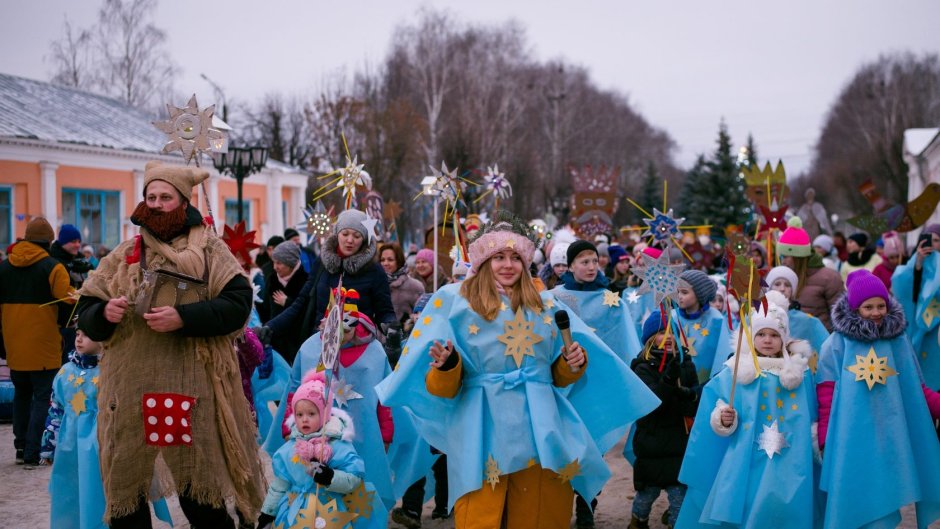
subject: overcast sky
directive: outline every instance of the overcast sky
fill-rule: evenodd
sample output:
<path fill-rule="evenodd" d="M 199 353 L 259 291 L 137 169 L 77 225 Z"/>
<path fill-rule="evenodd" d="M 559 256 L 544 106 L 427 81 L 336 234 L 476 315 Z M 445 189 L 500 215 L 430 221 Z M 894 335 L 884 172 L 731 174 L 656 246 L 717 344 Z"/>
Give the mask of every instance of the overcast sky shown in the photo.
<path fill-rule="evenodd" d="M 342 2 L 315 0 L 219 1 L 161 0 L 155 22 L 168 33 L 170 52 L 184 72 L 177 86 L 184 93 L 196 92 L 203 107 L 213 101 L 213 90 L 199 75 L 203 73 L 221 85 L 227 98 L 251 102 L 268 92 L 313 93 L 326 77 L 345 68 L 346 73 L 383 60 L 395 25 L 413 18 L 421 4 L 448 9 L 460 21 L 498 24 L 514 18 L 525 28 L 532 55 L 539 60 L 558 58 L 587 67 L 598 86 L 626 94 L 631 102 L 652 124 L 667 131 L 678 145 L 674 161 L 687 168 L 698 154 L 713 150 L 720 118 L 725 118 L 736 146 L 744 143 L 748 132 L 754 133 L 761 160 L 782 158 L 791 177 L 807 168 L 827 109 L 860 65 L 892 51 L 940 52 L 940 0 L 735 0 L 631 1 L 477 0 L 422 2 L 417 0 L 362 0 Z M 60 36 L 65 15 L 78 27 L 93 25 L 101 0 L 0 0 L 0 72 L 43 80 L 49 79 L 51 67 L 45 60 L 50 42 Z"/>

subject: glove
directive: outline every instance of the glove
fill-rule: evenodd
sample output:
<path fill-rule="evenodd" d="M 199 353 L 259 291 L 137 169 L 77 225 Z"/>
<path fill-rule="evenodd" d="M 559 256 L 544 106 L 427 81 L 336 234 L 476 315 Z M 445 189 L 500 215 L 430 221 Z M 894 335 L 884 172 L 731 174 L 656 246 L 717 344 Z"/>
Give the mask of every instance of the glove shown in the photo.
<path fill-rule="evenodd" d="M 335 473 L 333 469 L 326 465 L 320 465 L 319 469 L 313 476 L 314 481 L 318 484 L 324 486 L 329 486 L 332 482 Z"/>
<path fill-rule="evenodd" d="M 271 329 L 267 326 L 263 326 L 259 327 L 255 327 L 251 329 L 255 334 L 261 343 L 265 346 L 270 346 L 273 333 Z"/>
<path fill-rule="evenodd" d="M 667 385 L 676 385 L 680 376 L 680 367 L 678 359 L 674 358 L 666 363 L 662 378 L 663 383 Z"/>
<path fill-rule="evenodd" d="M 264 529 L 269 526 L 275 519 L 275 517 L 271 515 L 265 513 L 261 513 L 258 519 L 257 529 Z"/>
<path fill-rule="evenodd" d="M 396 323 L 389 326 L 386 336 L 386 344 L 389 348 L 394 349 L 401 349 L 402 333 L 400 324 Z"/>
<path fill-rule="evenodd" d="M 266 379 L 270 377 L 273 371 L 273 358 L 274 350 L 269 346 L 264 346 L 264 356 L 261 364 L 257 367 L 257 371 L 259 379 Z"/>

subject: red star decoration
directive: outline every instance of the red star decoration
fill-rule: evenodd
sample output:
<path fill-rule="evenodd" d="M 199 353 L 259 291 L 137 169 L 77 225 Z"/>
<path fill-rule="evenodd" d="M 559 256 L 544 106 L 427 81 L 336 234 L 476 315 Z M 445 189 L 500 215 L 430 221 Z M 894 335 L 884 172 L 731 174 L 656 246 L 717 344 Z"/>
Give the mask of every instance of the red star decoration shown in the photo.
<path fill-rule="evenodd" d="M 784 205 L 776 210 L 772 210 L 768 207 L 762 205 L 758 207 L 763 218 L 761 223 L 759 232 L 761 235 L 767 232 L 771 229 L 776 229 L 780 231 L 786 230 L 788 226 L 785 215 L 790 205 Z"/>
<path fill-rule="evenodd" d="M 245 221 L 241 221 L 235 225 L 234 229 L 225 224 L 224 229 L 224 233 L 222 239 L 227 245 L 232 253 L 237 257 L 241 256 L 245 263 L 250 263 L 252 260 L 249 254 L 251 250 L 261 247 L 258 243 L 254 242 L 256 231 L 252 231 L 246 232 Z"/>

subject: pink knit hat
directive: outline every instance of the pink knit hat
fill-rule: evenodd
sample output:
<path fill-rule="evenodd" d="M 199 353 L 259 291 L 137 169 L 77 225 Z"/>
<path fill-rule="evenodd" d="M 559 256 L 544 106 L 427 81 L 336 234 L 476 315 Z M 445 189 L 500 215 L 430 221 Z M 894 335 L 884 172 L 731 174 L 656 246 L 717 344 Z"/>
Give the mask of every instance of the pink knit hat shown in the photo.
<path fill-rule="evenodd" d="M 326 382 L 325 375 L 313 368 L 304 375 L 301 386 L 296 390 L 291 400 L 291 405 L 292 409 L 296 409 L 297 403 L 302 400 L 306 400 L 312 403 L 318 409 L 321 421 L 321 426 L 328 422 L 330 414 L 330 407 L 326 405 Z"/>
<path fill-rule="evenodd" d="M 882 280 L 865 269 L 860 269 L 852 272 L 847 276 L 846 281 L 847 297 L 849 305 L 852 310 L 857 310 L 864 301 L 874 297 L 881 297 L 887 304 L 891 298 Z"/>
<path fill-rule="evenodd" d="M 654 259 L 658 259 L 662 254 L 662 250 L 654 247 L 647 247 L 642 250 L 642 253 L 648 255 Z"/>
<path fill-rule="evenodd" d="M 432 250 L 427 248 L 425 248 L 418 251 L 416 255 L 416 259 L 421 259 L 433 264 L 434 260 L 434 254 Z"/>
<path fill-rule="evenodd" d="M 530 267 L 535 248 L 534 243 L 524 236 L 509 230 L 509 224 L 506 230 L 491 231 L 480 236 L 468 246 L 468 253 L 473 273 L 479 271 L 481 265 L 493 255 L 506 249 L 511 249 L 522 258 L 526 271 Z"/>
<path fill-rule="evenodd" d="M 798 217 L 794 216 L 788 222 L 788 227 L 783 233 L 777 243 L 777 251 L 779 255 L 795 257 L 809 257 L 812 253 L 812 248 L 811 241 L 806 231 L 802 229 L 802 220 Z"/>

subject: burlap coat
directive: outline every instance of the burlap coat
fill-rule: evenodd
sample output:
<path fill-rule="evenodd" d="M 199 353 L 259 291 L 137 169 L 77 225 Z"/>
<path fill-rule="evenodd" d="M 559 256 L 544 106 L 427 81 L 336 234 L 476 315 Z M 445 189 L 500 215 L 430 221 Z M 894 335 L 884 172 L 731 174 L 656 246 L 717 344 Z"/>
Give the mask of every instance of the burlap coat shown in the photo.
<path fill-rule="evenodd" d="M 106 517 L 125 516 L 137 508 L 141 495 L 165 495 L 183 491 L 195 501 L 220 507 L 233 498 L 236 508 L 249 520 L 257 517 L 264 495 L 265 485 L 255 442 L 255 427 L 242 392 L 238 364 L 232 341 L 237 333 L 207 337 L 187 337 L 178 332 L 163 333 L 152 331 L 134 309 L 142 276 L 139 262 L 128 264 L 126 257 L 134 252 L 135 239 L 123 242 L 99 263 L 99 267 L 84 284 L 81 294 L 104 300 L 125 296 L 132 305 L 104 345 L 98 396 L 98 433 L 102 476 L 107 500 Z M 196 226 L 167 245 L 143 230 L 142 238 L 147 250 L 147 268 L 169 270 L 201 278 L 206 264 L 209 268 L 208 281 L 210 299 L 216 298 L 233 277 L 243 272 L 222 240 L 204 226 Z M 142 395 L 152 393 L 176 393 L 196 398 L 191 411 L 192 445 L 155 446 L 146 443 Z"/>

